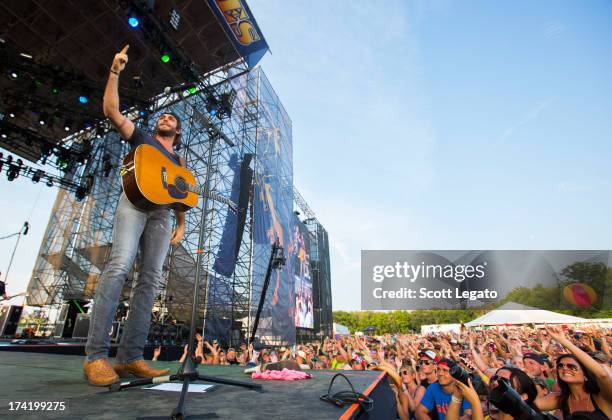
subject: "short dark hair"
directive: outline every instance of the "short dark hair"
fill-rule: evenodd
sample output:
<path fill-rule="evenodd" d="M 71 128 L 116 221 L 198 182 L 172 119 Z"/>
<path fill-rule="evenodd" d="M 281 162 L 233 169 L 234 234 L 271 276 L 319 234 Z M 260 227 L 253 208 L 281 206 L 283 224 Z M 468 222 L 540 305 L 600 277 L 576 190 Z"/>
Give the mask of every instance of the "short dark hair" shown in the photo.
<path fill-rule="evenodd" d="M 164 111 L 159 115 L 158 120 L 160 119 L 163 114 L 171 115 L 176 119 L 177 123 L 177 130 L 181 130 L 182 126 L 181 121 L 177 114 L 171 111 Z M 177 146 L 181 141 L 181 133 L 176 133 L 175 136 L 173 143 L 173 146 Z"/>

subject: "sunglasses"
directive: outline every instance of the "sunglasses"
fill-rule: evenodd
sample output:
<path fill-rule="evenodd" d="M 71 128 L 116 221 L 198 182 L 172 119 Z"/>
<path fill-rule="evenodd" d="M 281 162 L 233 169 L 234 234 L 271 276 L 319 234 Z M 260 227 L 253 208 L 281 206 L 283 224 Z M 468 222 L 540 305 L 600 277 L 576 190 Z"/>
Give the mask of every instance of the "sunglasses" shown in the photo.
<path fill-rule="evenodd" d="M 432 365 L 433 363 L 432 361 L 428 360 L 420 360 L 417 364 L 418 366 L 427 365 Z"/>
<path fill-rule="evenodd" d="M 557 369 L 561 369 L 563 368 L 568 369 L 574 372 L 578 371 L 579 366 L 575 364 L 571 363 L 557 363 Z"/>

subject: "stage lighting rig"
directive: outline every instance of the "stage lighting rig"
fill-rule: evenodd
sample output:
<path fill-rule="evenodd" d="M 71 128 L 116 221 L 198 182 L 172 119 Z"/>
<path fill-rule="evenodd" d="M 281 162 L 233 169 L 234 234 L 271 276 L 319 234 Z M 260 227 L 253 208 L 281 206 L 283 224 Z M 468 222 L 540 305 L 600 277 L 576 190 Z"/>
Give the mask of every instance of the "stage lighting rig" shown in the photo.
<path fill-rule="evenodd" d="M 79 188 L 79 196 L 83 196 L 90 193 L 94 183 L 94 177 L 92 173 L 81 177 L 80 184 L 65 176 L 59 176 L 48 173 L 38 168 L 33 168 L 25 165 L 22 159 L 15 160 L 12 155 L 8 155 L 5 159 L 0 151 L 0 174 L 4 168 L 8 180 L 13 181 L 20 177 L 30 178 L 35 183 L 45 180 L 47 186 L 51 187 L 55 185 L 72 192 L 76 193 Z"/>
<path fill-rule="evenodd" d="M 232 89 L 228 92 L 222 93 L 220 96 L 220 100 L 219 113 L 218 111 L 219 118 L 231 118 L 233 103 L 236 97 L 236 93 L 234 89 Z"/>

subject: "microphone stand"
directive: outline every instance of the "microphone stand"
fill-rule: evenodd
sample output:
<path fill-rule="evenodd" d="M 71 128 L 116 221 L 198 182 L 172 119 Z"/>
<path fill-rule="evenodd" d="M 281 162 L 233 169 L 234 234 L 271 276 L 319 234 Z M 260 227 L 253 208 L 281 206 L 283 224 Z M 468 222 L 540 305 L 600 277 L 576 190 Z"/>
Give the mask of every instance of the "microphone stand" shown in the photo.
<path fill-rule="evenodd" d="M 118 391 L 127 388 L 151 384 L 157 384 L 175 380 L 179 380 L 183 382 L 178 404 L 171 414 L 172 420 L 183 420 L 185 416 L 184 409 L 186 397 L 190 382 L 201 381 L 237 386 L 262 391 L 261 385 L 257 384 L 209 376 L 199 375 L 197 365 L 201 363 L 201 357 L 194 357 L 195 322 L 197 317 L 202 258 L 204 245 L 204 229 L 208 213 L 208 200 L 210 196 L 210 182 L 213 150 L 218 139 L 225 136 L 211 136 L 208 150 L 206 175 L 203 195 L 205 199 L 202 207 L 201 214 L 194 286 L 190 329 L 188 345 L 188 354 L 176 374 L 150 378 L 144 378 L 123 382 L 117 382 L 109 386 L 110 391 Z M 208 273 L 206 273 L 205 287 L 208 288 Z M 204 307 L 208 303 L 204 301 Z"/>

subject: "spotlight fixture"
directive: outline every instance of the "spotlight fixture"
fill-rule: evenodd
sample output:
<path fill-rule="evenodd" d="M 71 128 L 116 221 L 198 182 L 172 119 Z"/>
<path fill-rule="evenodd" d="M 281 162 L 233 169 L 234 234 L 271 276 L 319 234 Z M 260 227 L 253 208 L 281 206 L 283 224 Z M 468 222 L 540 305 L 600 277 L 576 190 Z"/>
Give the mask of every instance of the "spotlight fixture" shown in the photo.
<path fill-rule="evenodd" d="M 41 170 L 37 170 L 32 176 L 32 181 L 33 183 L 37 183 L 41 180 L 42 176 L 45 173 Z"/>
<path fill-rule="evenodd" d="M 236 92 L 232 89 L 231 91 L 223 93 L 220 97 L 219 116 L 221 118 L 226 118 L 224 117 L 230 118 L 232 113 L 233 103 L 236 97 Z"/>
<path fill-rule="evenodd" d="M 139 19 L 135 16 L 130 16 L 128 19 L 128 24 L 133 28 L 137 28 L 139 25 Z"/>
<path fill-rule="evenodd" d="M 219 109 L 219 104 L 217 100 L 214 96 L 210 95 L 207 99 L 206 104 L 206 108 L 208 112 L 211 116 L 216 116 Z"/>
<path fill-rule="evenodd" d="M 11 71 L 10 76 L 15 79 L 18 78 L 18 74 L 14 71 Z"/>
<path fill-rule="evenodd" d="M 18 177 L 20 173 L 23 162 L 20 158 L 16 160 L 17 165 L 10 163 L 7 172 L 7 179 L 8 181 L 12 181 Z"/>
<path fill-rule="evenodd" d="M 54 183 L 53 185 L 53 181 L 52 178 L 49 177 L 47 180 L 46 185 L 49 187 L 53 187 Z"/>
<path fill-rule="evenodd" d="M 79 202 L 83 200 L 86 196 L 88 193 L 87 189 L 83 186 L 78 186 L 75 193 L 76 198 L 77 202 Z"/>
<path fill-rule="evenodd" d="M 164 63 L 168 63 L 170 60 L 170 55 L 166 52 L 165 52 L 161 55 L 160 60 Z"/>
<path fill-rule="evenodd" d="M 8 170 L 7 171 L 6 175 L 9 182 L 11 182 L 16 178 L 18 177 L 18 173 L 15 166 L 14 165 L 10 165 Z"/>
<path fill-rule="evenodd" d="M 81 104 L 87 104 L 89 101 L 89 99 L 87 95 L 85 94 L 81 94 L 78 99 Z"/>

